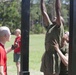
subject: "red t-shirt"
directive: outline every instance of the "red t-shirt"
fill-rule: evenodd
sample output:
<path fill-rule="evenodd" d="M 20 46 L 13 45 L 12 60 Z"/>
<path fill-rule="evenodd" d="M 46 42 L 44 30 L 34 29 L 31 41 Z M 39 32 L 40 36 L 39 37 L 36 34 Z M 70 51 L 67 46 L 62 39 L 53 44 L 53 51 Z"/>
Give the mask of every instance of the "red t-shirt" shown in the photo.
<path fill-rule="evenodd" d="M 15 40 L 14 44 L 17 43 L 18 45 L 18 46 L 14 51 L 14 53 L 16 53 L 20 52 L 21 46 L 21 36 L 19 36 L 15 38 Z"/>
<path fill-rule="evenodd" d="M 6 52 L 3 45 L 0 43 L 0 66 L 3 66 L 4 75 L 7 75 L 7 64 L 6 66 L 7 62 L 7 57 Z"/>

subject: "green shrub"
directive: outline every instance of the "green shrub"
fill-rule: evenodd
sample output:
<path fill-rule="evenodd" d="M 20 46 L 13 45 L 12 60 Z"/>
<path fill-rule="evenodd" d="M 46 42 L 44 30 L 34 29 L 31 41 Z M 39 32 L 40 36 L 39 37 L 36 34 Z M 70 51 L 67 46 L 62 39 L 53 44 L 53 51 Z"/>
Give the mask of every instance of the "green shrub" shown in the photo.
<path fill-rule="evenodd" d="M 45 33 L 45 31 L 44 27 L 39 24 L 35 24 L 37 25 L 33 25 L 30 31 L 31 34 L 34 34 L 32 33 L 36 34 Z"/>

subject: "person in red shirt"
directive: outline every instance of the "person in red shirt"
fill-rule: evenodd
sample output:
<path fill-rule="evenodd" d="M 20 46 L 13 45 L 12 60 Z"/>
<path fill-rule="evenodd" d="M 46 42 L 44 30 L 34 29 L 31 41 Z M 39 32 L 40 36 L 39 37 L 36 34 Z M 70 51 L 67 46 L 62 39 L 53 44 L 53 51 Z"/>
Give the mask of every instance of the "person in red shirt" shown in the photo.
<path fill-rule="evenodd" d="M 10 40 L 10 38 L 11 34 L 9 28 L 5 26 L 1 26 L 3 27 L 0 27 L 0 75 L 7 75 L 7 55 L 6 54 L 12 50 L 11 48 L 7 50 L 9 51 L 6 51 L 5 48 L 5 43 Z"/>
<path fill-rule="evenodd" d="M 1 42 L 0 45 L 0 75 L 7 75 L 7 68 L 6 64 L 7 58 L 5 49 L 3 44 Z"/>
<path fill-rule="evenodd" d="M 21 30 L 20 29 L 16 29 L 15 33 L 16 39 L 15 37 L 14 45 L 17 45 L 17 48 L 15 48 L 14 53 L 14 62 L 16 63 L 17 71 L 17 75 L 20 75 L 20 56 L 21 44 Z"/>

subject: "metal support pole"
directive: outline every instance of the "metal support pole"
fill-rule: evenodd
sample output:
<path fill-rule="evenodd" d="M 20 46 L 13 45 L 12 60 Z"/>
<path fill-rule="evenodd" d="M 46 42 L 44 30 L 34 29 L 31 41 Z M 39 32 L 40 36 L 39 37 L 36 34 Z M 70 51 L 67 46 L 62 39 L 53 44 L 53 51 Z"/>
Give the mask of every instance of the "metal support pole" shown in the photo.
<path fill-rule="evenodd" d="M 70 43 L 69 50 L 70 48 L 69 53 L 69 75 L 76 75 L 76 0 L 70 0 L 70 37 L 69 35 L 70 39 Z"/>
<path fill-rule="evenodd" d="M 29 27 L 30 21 L 29 23 L 30 15 L 30 0 L 22 0 L 22 2 L 21 9 L 22 7 L 21 14 L 21 75 L 29 75 Z"/>

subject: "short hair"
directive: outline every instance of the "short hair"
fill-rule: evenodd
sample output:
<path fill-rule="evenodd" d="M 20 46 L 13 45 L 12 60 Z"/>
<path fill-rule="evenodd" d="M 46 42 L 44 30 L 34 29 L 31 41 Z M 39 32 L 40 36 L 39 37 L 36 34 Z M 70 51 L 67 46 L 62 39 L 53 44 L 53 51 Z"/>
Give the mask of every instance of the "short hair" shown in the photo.
<path fill-rule="evenodd" d="M 21 30 L 20 29 L 16 29 L 15 32 L 19 32 L 21 35 Z"/>
<path fill-rule="evenodd" d="M 6 33 L 6 35 L 11 34 L 10 29 L 8 27 L 4 26 L 0 27 L 0 36 L 4 36 Z"/>
<path fill-rule="evenodd" d="M 69 37 L 69 31 L 65 31 L 65 35 L 66 33 Z"/>

